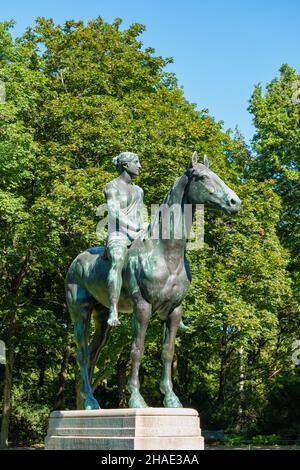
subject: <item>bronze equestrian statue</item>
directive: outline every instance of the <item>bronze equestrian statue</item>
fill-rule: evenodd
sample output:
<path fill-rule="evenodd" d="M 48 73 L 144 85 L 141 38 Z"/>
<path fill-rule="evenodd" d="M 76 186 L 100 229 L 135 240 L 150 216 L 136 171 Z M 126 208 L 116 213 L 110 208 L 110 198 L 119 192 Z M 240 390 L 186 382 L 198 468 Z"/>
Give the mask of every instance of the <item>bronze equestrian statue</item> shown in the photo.
<path fill-rule="evenodd" d="M 140 230 L 141 223 L 131 227 L 136 236 L 129 240 L 128 248 L 119 257 L 110 253 L 107 257 L 103 246 L 88 249 L 77 256 L 72 263 L 68 271 L 65 282 L 67 303 L 74 325 L 75 337 L 77 345 L 77 357 L 81 373 L 81 389 L 85 410 L 101 408 L 92 393 L 91 382 L 95 365 L 102 349 L 107 342 L 113 325 L 118 323 L 117 311 L 125 313 L 133 313 L 133 340 L 131 354 L 132 366 L 128 383 L 130 393 L 129 408 L 143 408 L 147 406 L 139 390 L 139 369 L 143 354 L 145 334 L 152 314 L 156 312 L 165 324 L 162 355 L 163 369 L 159 388 L 164 395 L 164 407 L 182 407 L 180 401 L 173 390 L 171 371 L 176 333 L 181 323 L 182 315 L 182 302 L 187 293 L 191 280 L 189 267 L 185 254 L 187 241 L 191 228 L 191 221 L 186 217 L 184 209 L 189 203 L 194 209 L 197 204 L 203 204 L 209 208 L 218 209 L 230 214 L 239 211 L 241 202 L 237 195 L 214 173 L 210 170 L 206 156 L 203 163 L 197 163 L 197 156 L 194 152 L 189 170 L 178 178 L 166 196 L 153 221 L 146 230 Z M 168 237 L 164 236 L 163 221 L 163 207 L 171 208 L 176 206 L 181 208 L 177 217 L 170 218 Z M 126 172 L 130 177 L 123 175 L 125 183 L 123 188 L 126 193 L 126 184 L 130 183 L 136 169 L 127 165 L 128 161 L 120 166 L 121 173 Z M 119 280 L 115 283 L 115 294 L 111 295 L 112 278 L 116 280 L 118 275 L 118 260 L 122 266 L 122 286 L 118 298 Z M 89 326 L 92 315 L 95 323 L 95 334 L 89 343 Z M 178 237 L 178 226 L 182 227 L 184 236 Z M 139 166 L 139 162 L 131 160 L 134 166 Z M 118 299 L 118 305 L 112 303 Z"/>

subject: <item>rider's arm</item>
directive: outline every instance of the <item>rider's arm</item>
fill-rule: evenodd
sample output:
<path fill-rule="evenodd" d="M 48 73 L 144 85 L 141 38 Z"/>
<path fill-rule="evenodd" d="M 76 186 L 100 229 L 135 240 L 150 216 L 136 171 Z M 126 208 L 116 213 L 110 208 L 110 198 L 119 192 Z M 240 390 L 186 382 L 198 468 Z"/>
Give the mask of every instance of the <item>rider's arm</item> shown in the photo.
<path fill-rule="evenodd" d="M 106 186 L 104 193 L 106 198 L 108 209 L 109 216 L 113 218 L 118 221 L 121 226 L 126 227 L 131 230 L 138 231 L 139 229 L 138 225 L 133 223 L 124 212 L 120 209 L 120 203 L 118 199 L 118 192 L 116 188 Z"/>

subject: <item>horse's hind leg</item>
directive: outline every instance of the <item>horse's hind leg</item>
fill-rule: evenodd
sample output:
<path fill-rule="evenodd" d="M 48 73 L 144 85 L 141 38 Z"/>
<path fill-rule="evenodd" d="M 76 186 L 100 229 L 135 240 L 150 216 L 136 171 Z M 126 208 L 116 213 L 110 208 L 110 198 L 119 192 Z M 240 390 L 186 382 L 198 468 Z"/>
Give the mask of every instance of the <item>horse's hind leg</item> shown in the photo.
<path fill-rule="evenodd" d="M 101 351 L 107 343 L 109 339 L 112 327 L 108 323 L 109 310 L 105 307 L 99 304 L 93 308 L 92 313 L 93 318 L 95 327 L 95 332 L 93 336 L 92 340 L 89 346 L 89 355 L 90 359 L 89 364 L 89 380 L 92 384 L 92 378 L 95 366 L 99 358 Z"/>
<path fill-rule="evenodd" d="M 165 328 L 163 343 L 162 359 L 163 363 L 163 369 L 160 384 L 160 388 L 161 392 L 165 395 L 164 402 L 164 406 L 172 408 L 182 407 L 181 402 L 173 391 L 172 376 L 172 363 L 174 355 L 174 348 L 176 335 L 182 316 L 182 308 L 183 307 L 179 306 L 169 315 L 166 321 Z"/>
<path fill-rule="evenodd" d="M 69 309 L 70 315 L 74 323 L 74 334 L 77 347 L 76 351 L 77 355 L 77 360 L 80 368 L 81 378 L 81 393 L 84 400 L 84 407 L 86 410 L 95 409 L 99 409 L 100 407 L 93 395 L 88 373 L 89 365 L 89 352 L 88 348 L 89 328 L 92 306 L 92 300 L 88 292 L 77 284 L 68 284 L 66 292 L 67 296 L 67 301 Z"/>

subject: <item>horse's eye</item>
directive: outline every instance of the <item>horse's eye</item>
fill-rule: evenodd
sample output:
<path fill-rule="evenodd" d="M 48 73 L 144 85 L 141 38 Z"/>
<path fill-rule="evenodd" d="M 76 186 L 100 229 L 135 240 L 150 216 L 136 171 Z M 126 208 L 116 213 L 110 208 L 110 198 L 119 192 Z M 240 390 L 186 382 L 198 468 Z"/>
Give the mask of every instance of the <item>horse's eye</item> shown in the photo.
<path fill-rule="evenodd" d="M 197 178 L 198 180 L 203 181 L 207 179 L 208 179 L 207 175 L 199 175 Z"/>

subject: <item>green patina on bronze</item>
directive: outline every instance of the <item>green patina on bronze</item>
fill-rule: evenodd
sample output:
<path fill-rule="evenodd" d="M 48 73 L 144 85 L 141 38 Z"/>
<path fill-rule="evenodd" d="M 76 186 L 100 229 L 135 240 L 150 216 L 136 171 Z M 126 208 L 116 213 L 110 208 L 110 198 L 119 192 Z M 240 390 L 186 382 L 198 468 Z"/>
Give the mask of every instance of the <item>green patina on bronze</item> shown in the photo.
<path fill-rule="evenodd" d="M 122 284 L 122 271 L 127 257 L 128 249 L 136 238 L 142 234 L 144 225 L 143 214 L 143 191 L 139 186 L 132 184 L 132 178 L 138 175 L 141 167 L 138 155 L 131 152 L 124 152 L 113 159 L 113 163 L 117 166 L 120 176 L 107 184 L 104 191 L 107 203 L 109 216 L 109 231 L 106 248 L 108 257 L 111 262 L 107 280 L 109 300 L 110 305 L 108 323 L 111 327 L 119 324 L 118 313 L 118 305 Z"/>
<path fill-rule="evenodd" d="M 141 221 L 126 220 L 137 237 L 129 235 L 128 243 L 108 243 L 109 257 L 104 256 L 106 248 L 100 247 L 91 248 L 78 255 L 72 263 L 66 277 L 66 294 L 69 310 L 74 323 L 78 362 L 80 367 L 82 383 L 81 391 L 85 409 L 98 409 L 99 405 L 92 392 L 91 383 L 94 368 L 102 349 L 108 341 L 112 327 L 118 323 L 118 312 L 133 313 L 133 340 L 131 354 L 132 366 L 127 387 L 130 391 L 129 408 L 139 408 L 147 406 L 139 390 L 139 369 L 143 354 L 145 334 L 151 315 L 156 312 L 164 323 L 164 332 L 162 358 L 163 369 L 159 388 L 164 395 L 164 407 L 182 407 L 180 401 L 173 390 L 171 371 L 176 333 L 182 322 L 182 302 L 188 290 L 191 281 L 189 267 L 185 254 L 186 244 L 191 228 L 191 221 L 185 217 L 184 206 L 189 203 L 194 207 L 198 204 L 232 213 L 239 211 L 240 201 L 238 197 L 216 174 L 211 171 L 206 156 L 203 163 L 198 163 L 194 152 L 189 169 L 179 177 L 166 196 L 152 223 L 141 231 Z M 124 162 L 120 164 L 121 175 L 113 181 L 113 195 L 109 185 L 106 189 L 108 205 L 127 194 L 130 190 L 142 199 L 142 193 L 129 187 L 132 178 L 139 167 L 139 162 L 133 158 L 130 164 Z M 175 226 L 174 217 L 170 219 L 169 236 L 164 238 L 162 224 L 164 208 L 179 205 L 181 210 Z M 89 344 L 89 327 L 91 316 L 93 316 L 96 328 L 93 338 Z M 185 236 L 179 239 L 176 235 L 177 224 L 182 225 Z"/>

